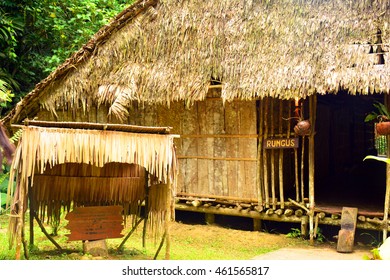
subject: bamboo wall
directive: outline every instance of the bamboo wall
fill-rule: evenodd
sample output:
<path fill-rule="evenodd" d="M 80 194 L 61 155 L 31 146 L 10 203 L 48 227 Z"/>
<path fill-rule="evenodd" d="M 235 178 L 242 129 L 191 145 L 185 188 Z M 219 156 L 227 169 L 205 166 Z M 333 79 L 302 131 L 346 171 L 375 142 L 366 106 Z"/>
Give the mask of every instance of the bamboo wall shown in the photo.
<path fill-rule="evenodd" d="M 197 102 L 187 108 L 183 102 L 172 103 L 170 107 L 156 106 L 134 107 L 128 122 L 132 124 L 154 126 L 173 126 L 172 134 L 180 134 L 180 138 L 175 140 L 179 163 L 178 192 L 182 193 L 209 196 L 209 195 L 229 197 L 237 197 L 257 200 L 256 178 L 257 162 L 257 146 L 256 101 L 237 101 L 223 105 L 221 99 L 211 93 L 205 101 Z"/>

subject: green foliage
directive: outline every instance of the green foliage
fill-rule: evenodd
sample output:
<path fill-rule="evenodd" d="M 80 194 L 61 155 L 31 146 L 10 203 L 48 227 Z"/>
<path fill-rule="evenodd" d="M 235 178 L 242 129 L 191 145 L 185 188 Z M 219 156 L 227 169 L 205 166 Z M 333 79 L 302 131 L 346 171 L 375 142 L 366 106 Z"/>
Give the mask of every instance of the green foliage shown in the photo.
<path fill-rule="evenodd" d="M 0 85 L 0 99 L 4 100 L 0 105 L 6 109 L 0 111 L 1 116 L 39 82 L 90 39 L 102 26 L 106 24 L 117 14 L 134 1 L 130 0 L 64 0 L 60 1 L 48 0 L 35 1 L 31 0 L 1 0 L 0 5 L 0 81 L 5 82 Z M 1 98 L 1 93 L 9 93 L 10 89 L 15 96 L 11 102 L 12 95 L 7 95 L 6 98 Z"/>
<path fill-rule="evenodd" d="M 377 156 L 370 155 L 366 156 L 363 160 L 363 161 L 367 159 L 373 159 L 379 161 L 386 162 L 384 163 L 390 164 L 390 158 L 383 157 Z"/>
<path fill-rule="evenodd" d="M 390 115 L 387 108 L 384 104 L 377 101 L 375 101 L 373 105 L 376 109 L 376 111 L 373 111 L 367 115 L 364 121 L 366 122 L 375 121 L 381 121 L 388 120 L 390 119 Z"/>
<path fill-rule="evenodd" d="M 300 229 L 296 228 L 291 228 L 291 231 L 285 235 L 290 238 L 301 238 L 302 234 L 301 236 L 301 232 Z"/>

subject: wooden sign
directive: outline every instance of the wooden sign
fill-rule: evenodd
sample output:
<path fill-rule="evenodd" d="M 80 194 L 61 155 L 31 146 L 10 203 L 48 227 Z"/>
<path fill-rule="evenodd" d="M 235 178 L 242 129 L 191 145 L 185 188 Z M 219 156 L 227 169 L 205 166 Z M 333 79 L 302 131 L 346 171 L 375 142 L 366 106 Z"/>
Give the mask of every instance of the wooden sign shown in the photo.
<path fill-rule="evenodd" d="M 298 148 L 299 146 L 299 138 L 275 138 L 271 139 L 265 139 L 263 143 L 263 148 L 266 149 L 279 149 L 294 148 Z"/>
<path fill-rule="evenodd" d="M 66 228 L 72 232 L 67 235 L 69 241 L 80 240 L 96 240 L 112 238 L 119 238 L 124 236 L 121 233 L 123 229 L 122 206 L 99 206 L 95 207 L 76 207 L 73 211 L 68 213 L 65 217 L 69 222 Z"/>

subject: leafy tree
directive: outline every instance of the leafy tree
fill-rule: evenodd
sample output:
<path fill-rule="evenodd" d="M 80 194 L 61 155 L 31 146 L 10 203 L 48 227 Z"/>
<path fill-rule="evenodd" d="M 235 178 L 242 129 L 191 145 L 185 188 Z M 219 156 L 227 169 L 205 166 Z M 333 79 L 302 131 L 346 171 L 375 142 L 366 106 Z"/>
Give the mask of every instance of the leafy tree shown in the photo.
<path fill-rule="evenodd" d="M 1 0 L 0 5 L 0 82 L 0 95 L 1 93 L 1 84 L 5 93 L 12 89 L 15 96 L 12 103 L 15 103 L 28 92 L 41 80 L 45 77 L 74 52 L 90 39 L 102 26 L 106 24 L 117 14 L 135 0 L 11 0 Z"/>

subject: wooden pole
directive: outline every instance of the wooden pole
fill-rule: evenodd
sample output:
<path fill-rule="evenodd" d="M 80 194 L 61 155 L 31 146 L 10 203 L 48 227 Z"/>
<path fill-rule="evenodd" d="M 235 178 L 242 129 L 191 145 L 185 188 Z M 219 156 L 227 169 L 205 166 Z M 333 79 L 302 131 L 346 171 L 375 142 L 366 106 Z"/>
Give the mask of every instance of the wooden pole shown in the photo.
<path fill-rule="evenodd" d="M 122 250 L 125 243 L 128 239 L 134 232 L 138 226 L 142 221 L 143 220 L 145 219 L 143 218 L 142 218 L 138 220 L 131 230 L 126 236 L 118 247 L 118 249 L 116 250 L 120 251 Z"/>
<path fill-rule="evenodd" d="M 263 162 L 264 170 L 263 168 L 264 176 L 264 184 L 265 196 L 265 200 L 266 208 L 270 207 L 269 206 L 269 193 L 268 174 L 268 160 L 267 156 L 268 152 L 265 148 L 263 151 Z M 266 139 L 268 136 L 268 112 L 269 98 L 265 98 L 264 101 L 265 101 L 264 116 L 264 138 Z"/>
<path fill-rule="evenodd" d="M 315 201 L 314 194 L 315 188 L 314 190 L 315 162 L 315 144 L 314 140 L 315 134 L 316 109 L 317 101 L 317 97 L 315 94 L 309 98 L 311 126 L 312 126 L 311 133 L 309 136 L 309 166 L 309 213 L 310 235 L 310 245 L 314 245 L 314 215 Z"/>
<path fill-rule="evenodd" d="M 170 232 L 171 214 L 174 208 L 173 204 L 172 193 L 172 188 L 170 180 L 168 178 L 167 186 L 167 190 L 168 194 L 167 197 L 167 205 L 165 221 L 165 234 L 166 246 L 165 259 L 168 260 L 170 259 L 170 249 L 171 245 L 170 240 Z"/>
<path fill-rule="evenodd" d="M 142 244 L 143 248 L 146 248 L 146 238 L 147 224 L 149 212 L 149 183 L 148 185 L 149 174 L 145 167 L 145 198 L 144 217 L 144 223 L 142 239 Z"/>
<path fill-rule="evenodd" d="M 22 238 L 24 223 L 24 214 L 25 186 L 19 182 L 19 200 L 18 205 L 19 203 L 18 211 L 17 216 L 18 214 L 17 223 L 17 228 L 16 243 L 15 258 L 16 260 L 20 260 L 21 254 Z"/>
<path fill-rule="evenodd" d="M 259 133 L 258 137 L 258 149 L 257 154 L 258 162 L 257 175 L 258 199 L 258 203 L 259 205 L 263 205 L 263 187 L 264 183 L 263 178 L 263 167 L 262 154 L 264 149 L 263 148 L 263 141 L 264 137 L 263 132 L 263 118 L 264 118 L 263 114 L 263 110 L 264 106 L 263 105 L 263 101 L 258 101 L 259 107 L 259 112 L 258 117 L 259 115 L 258 125 L 258 129 Z"/>
<path fill-rule="evenodd" d="M 279 191 L 280 205 L 281 209 L 284 209 L 284 188 L 283 179 L 284 181 L 283 174 L 283 158 L 284 156 L 283 149 L 282 149 L 280 150 L 279 151 Z M 279 102 L 279 133 L 281 134 L 283 130 L 283 121 L 282 123 L 283 117 L 283 102 L 281 99 Z"/>
<path fill-rule="evenodd" d="M 29 223 L 30 230 L 29 234 L 30 244 L 32 247 L 34 244 L 34 224 L 35 208 L 33 196 L 33 189 L 30 184 L 29 187 L 29 204 L 30 208 Z"/>
<path fill-rule="evenodd" d="M 276 210 L 276 189 L 275 191 L 276 185 L 275 166 L 275 151 L 273 148 L 271 151 L 271 184 L 272 204 L 272 209 L 275 210 Z M 275 101 L 273 98 L 271 101 L 271 110 L 270 114 L 271 122 L 271 134 L 273 137 L 275 128 L 274 126 L 275 124 L 274 113 L 274 105 Z"/>
<path fill-rule="evenodd" d="M 305 163 L 304 165 L 305 159 L 305 141 L 306 137 L 304 136 L 302 136 L 301 151 L 301 168 L 300 172 L 301 184 L 300 182 L 301 190 L 301 201 L 303 204 L 305 196 L 304 195 L 305 185 L 304 180 L 305 178 L 304 173 Z"/>
<path fill-rule="evenodd" d="M 384 225 L 383 232 L 383 240 L 384 242 L 387 238 L 388 232 L 388 220 L 390 204 L 390 164 L 386 164 L 386 188 L 384 206 L 384 211 L 383 222 L 385 226 Z M 387 157 L 389 157 L 390 147 L 390 136 L 387 136 Z M 389 99 L 386 94 L 385 97 L 385 102 L 387 109 L 389 106 Z"/>
<path fill-rule="evenodd" d="M 62 250 L 61 246 L 50 236 L 44 227 L 42 223 L 38 217 L 39 216 L 35 215 L 35 218 L 39 226 L 46 237 L 55 245 L 57 249 Z"/>

